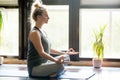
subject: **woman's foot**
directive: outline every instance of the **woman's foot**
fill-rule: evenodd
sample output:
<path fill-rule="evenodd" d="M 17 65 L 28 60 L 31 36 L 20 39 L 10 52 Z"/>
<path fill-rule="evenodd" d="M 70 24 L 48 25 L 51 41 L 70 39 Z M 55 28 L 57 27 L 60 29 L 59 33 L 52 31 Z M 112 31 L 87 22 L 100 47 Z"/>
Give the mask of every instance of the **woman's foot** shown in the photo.
<path fill-rule="evenodd" d="M 56 77 L 58 75 L 55 73 L 53 73 L 49 76 L 52 77 Z"/>

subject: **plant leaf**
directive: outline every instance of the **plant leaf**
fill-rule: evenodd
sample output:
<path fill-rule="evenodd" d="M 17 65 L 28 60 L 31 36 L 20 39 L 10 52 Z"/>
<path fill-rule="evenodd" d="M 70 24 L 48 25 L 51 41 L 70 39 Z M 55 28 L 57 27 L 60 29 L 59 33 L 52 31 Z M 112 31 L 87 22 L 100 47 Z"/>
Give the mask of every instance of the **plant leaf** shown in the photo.
<path fill-rule="evenodd" d="M 0 10 L 0 32 L 1 32 L 3 24 L 2 12 Z"/>
<path fill-rule="evenodd" d="M 3 23 L 2 12 L 0 10 L 0 46 L 2 42 L 2 37 L 1 33 L 3 25 Z"/>
<path fill-rule="evenodd" d="M 99 59 L 103 59 L 104 57 L 104 45 L 102 40 L 105 28 L 107 27 L 106 23 L 103 27 L 100 27 L 100 31 L 98 33 L 94 31 L 95 38 L 96 40 L 93 44 L 93 49 L 95 52 L 98 58 Z"/>

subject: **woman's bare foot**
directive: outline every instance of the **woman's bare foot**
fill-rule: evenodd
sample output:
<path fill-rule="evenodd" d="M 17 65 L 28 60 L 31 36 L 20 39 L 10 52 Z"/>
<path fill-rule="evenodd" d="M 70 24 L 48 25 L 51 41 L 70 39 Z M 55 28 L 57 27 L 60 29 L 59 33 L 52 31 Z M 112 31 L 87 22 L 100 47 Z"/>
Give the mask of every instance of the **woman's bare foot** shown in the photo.
<path fill-rule="evenodd" d="M 52 77 L 56 77 L 58 75 L 55 73 L 53 73 L 49 76 Z"/>

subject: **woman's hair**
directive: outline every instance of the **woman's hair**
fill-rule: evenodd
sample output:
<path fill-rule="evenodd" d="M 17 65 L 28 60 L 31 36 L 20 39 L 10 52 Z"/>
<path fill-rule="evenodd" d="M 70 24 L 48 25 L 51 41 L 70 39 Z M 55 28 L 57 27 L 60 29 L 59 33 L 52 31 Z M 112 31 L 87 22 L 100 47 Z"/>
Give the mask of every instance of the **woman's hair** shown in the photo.
<path fill-rule="evenodd" d="M 31 14 L 32 12 L 31 16 L 34 21 L 38 20 L 37 19 L 38 14 L 39 15 L 43 15 L 41 14 L 46 10 L 43 6 L 42 8 L 42 4 L 39 2 L 34 2 L 32 5 L 32 9 Z"/>

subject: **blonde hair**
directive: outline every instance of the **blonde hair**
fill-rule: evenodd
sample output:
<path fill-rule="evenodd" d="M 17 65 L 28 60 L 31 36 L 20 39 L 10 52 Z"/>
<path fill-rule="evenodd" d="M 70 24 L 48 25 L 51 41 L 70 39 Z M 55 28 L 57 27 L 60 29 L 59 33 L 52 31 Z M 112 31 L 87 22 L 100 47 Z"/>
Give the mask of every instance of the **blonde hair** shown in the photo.
<path fill-rule="evenodd" d="M 33 19 L 35 22 L 37 20 L 37 16 L 40 15 L 42 15 L 43 12 L 47 10 L 42 6 L 42 1 L 35 0 L 37 1 L 33 2 L 31 12 L 31 21 Z"/>

